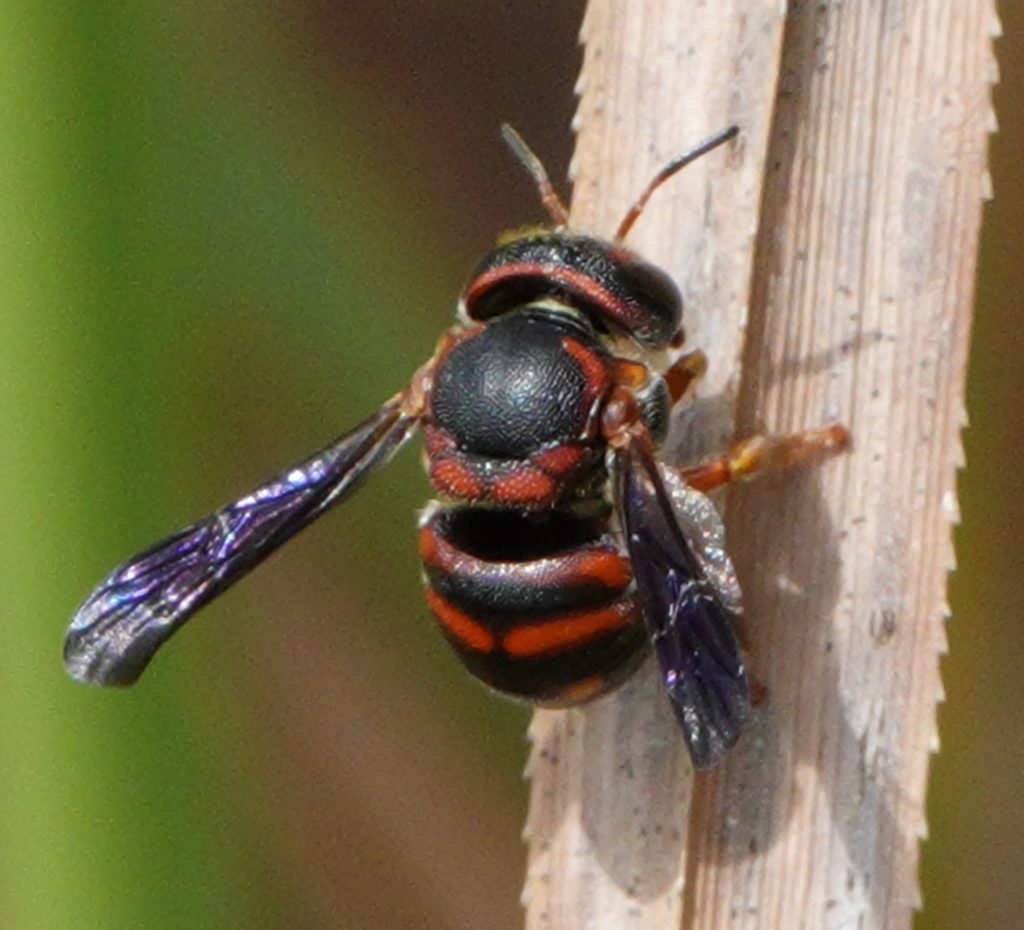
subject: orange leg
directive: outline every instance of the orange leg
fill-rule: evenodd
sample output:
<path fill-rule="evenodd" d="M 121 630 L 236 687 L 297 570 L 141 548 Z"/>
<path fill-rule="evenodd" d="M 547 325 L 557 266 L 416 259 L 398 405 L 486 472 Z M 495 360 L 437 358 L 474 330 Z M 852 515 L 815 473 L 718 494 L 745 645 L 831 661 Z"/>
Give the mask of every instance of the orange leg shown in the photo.
<path fill-rule="evenodd" d="M 701 350 L 694 350 L 679 357 L 663 374 L 671 401 L 674 405 L 682 398 L 693 383 L 704 374 L 707 368 L 707 358 Z"/>
<path fill-rule="evenodd" d="M 766 472 L 776 471 L 806 462 L 825 453 L 842 450 L 849 443 L 849 432 L 837 423 L 823 428 L 789 435 L 751 437 L 736 444 L 727 455 L 696 466 L 680 469 L 681 477 L 694 489 L 706 492 L 730 483 L 750 479 Z"/>
<path fill-rule="evenodd" d="M 707 358 L 701 350 L 694 350 L 679 357 L 662 375 L 667 388 L 671 404 L 675 405 L 686 393 L 693 383 L 704 374 L 707 368 Z M 616 383 L 635 389 L 641 388 L 649 379 L 650 371 L 647 365 L 625 358 L 615 358 L 613 362 L 614 379 Z"/>

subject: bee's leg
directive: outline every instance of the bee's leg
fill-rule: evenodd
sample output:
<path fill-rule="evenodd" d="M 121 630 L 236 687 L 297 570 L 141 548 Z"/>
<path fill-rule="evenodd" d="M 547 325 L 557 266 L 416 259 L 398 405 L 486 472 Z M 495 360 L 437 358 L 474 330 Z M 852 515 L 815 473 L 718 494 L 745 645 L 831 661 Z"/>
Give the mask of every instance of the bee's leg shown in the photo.
<path fill-rule="evenodd" d="M 680 476 L 694 489 L 706 492 L 730 483 L 750 479 L 762 474 L 805 463 L 825 453 L 839 451 L 849 444 L 849 432 L 841 424 L 832 424 L 823 428 L 789 435 L 754 436 L 735 444 L 728 454 L 696 466 L 680 469 Z"/>
<path fill-rule="evenodd" d="M 662 376 L 666 384 L 672 404 L 677 403 L 686 393 L 694 382 L 704 374 L 707 368 L 707 358 L 701 350 L 695 350 L 682 355 L 666 370 Z"/>

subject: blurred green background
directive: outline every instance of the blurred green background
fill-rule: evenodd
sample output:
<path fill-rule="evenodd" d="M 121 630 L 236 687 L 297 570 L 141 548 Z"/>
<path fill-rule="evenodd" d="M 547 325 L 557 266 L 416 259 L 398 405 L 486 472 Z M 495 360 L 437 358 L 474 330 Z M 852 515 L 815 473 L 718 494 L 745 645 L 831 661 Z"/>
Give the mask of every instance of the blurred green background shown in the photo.
<path fill-rule="evenodd" d="M 411 450 L 363 492 L 205 613 L 130 693 L 101 693 L 66 681 L 58 657 L 64 626 L 77 603 L 113 564 L 186 520 L 199 516 L 352 425 L 403 384 L 448 323 L 462 278 L 501 228 L 537 219 L 534 197 L 498 140 L 498 122 L 513 121 L 561 178 L 568 160 L 581 0 L 563 4 L 265 2 L 9 3 L 0 19 L 0 619 L 0 927 L 13 930 L 159 928 L 511 928 L 519 926 L 526 712 L 486 697 L 453 660 L 422 607 L 412 517 L 429 490 Z M 934 763 L 920 928 L 1023 926 L 1024 730 L 1020 725 L 1024 484 L 1017 471 L 1024 438 L 1021 318 L 1024 174 L 1022 9 L 1004 9 L 1000 134 L 992 140 L 996 201 L 988 209 L 970 390 L 969 470 L 961 478 L 963 516 L 942 721 L 943 752 Z"/>

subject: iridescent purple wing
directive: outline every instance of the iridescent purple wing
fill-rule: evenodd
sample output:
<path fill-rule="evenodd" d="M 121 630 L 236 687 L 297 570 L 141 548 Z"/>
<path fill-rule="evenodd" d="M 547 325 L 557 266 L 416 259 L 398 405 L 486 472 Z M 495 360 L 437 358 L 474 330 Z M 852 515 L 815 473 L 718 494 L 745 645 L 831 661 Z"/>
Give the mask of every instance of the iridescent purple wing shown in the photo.
<path fill-rule="evenodd" d="M 634 441 L 616 452 L 617 494 L 634 575 L 665 687 L 683 731 L 684 738 L 695 768 L 706 769 L 718 762 L 736 741 L 751 708 L 745 670 L 734 627 L 735 615 L 724 603 L 679 524 L 657 466 L 652 457 Z"/>
<path fill-rule="evenodd" d="M 237 501 L 148 548 L 119 566 L 92 592 L 73 617 L 64 644 L 64 662 L 70 676 L 84 683 L 129 686 L 139 677 L 159 647 L 199 609 L 350 492 L 362 478 L 397 451 L 417 423 L 416 418 L 401 411 L 401 395 L 386 404 L 360 426 Z"/>

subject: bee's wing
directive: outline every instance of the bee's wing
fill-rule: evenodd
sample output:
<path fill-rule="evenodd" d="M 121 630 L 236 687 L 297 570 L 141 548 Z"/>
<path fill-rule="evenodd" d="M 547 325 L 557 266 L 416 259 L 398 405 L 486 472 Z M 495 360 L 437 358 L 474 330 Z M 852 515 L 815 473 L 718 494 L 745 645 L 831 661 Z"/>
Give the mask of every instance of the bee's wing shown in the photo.
<path fill-rule="evenodd" d="M 120 565 L 103 580 L 79 608 L 71 622 L 64 644 L 64 662 L 70 676 L 82 682 L 109 685 L 130 685 L 139 677 L 159 647 L 197 611 L 294 535 L 343 498 L 372 470 L 387 461 L 411 433 L 418 418 L 403 412 L 400 394 L 354 430 L 257 488 L 253 492 L 159 542 Z"/>
<path fill-rule="evenodd" d="M 617 499 L 638 591 L 665 687 L 683 731 L 685 741 L 696 768 L 708 768 L 720 760 L 736 741 L 751 707 L 746 675 L 734 627 L 735 616 L 715 588 L 680 524 L 654 458 L 637 442 L 631 442 L 616 451 Z"/>

